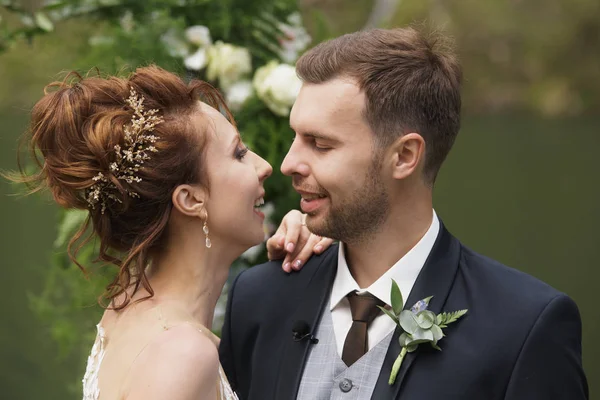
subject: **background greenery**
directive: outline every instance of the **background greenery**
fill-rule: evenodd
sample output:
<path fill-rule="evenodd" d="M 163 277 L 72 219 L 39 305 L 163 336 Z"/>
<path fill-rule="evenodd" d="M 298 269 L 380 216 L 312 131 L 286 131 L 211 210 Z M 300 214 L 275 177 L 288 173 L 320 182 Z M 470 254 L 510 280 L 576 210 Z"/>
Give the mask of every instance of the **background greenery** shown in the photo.
<path fill-rule="evenodd" d="M 590 384 L 592 400 L 600 391 L 595 382 L 600 375 L 599 346 L 594 339 L 600 327 L 600 315 L 592 298 L 598 278 L 596 225 L 599 221 L 596 155 L 600 144 L 600 82 L 597 63 L 600 44 L 600 7 L 595 0 L 497 1 L 454 0 L 440 1 L 406 0 L 398 3 L 380 24 L 396 27 L 420 19 L 442 27 L 456 37 L 466 76 L 463 130 L 440 176 L 435 193 L 435 208 L 454 234 L 476 250 L 536 276 L 573 297 L 581 309 L 584 332 L 584 365 Z M 100 311 L 85 295 L 72 297 L 86 286 L 92 294 L 95 287 L 68 269 L 51 268 L 51 260 L 64 259 L 64 254 L 53 251 L 59 212 L 46 197 L 14 198 L 14 187 L 1 180 L 0 187 L 2 221 L 0 249 L 3 255 L 4 278 L 0 284 L 0 389 L 6 399 L 74 399 L 80 397 L 78 385 L 93 332 L 89 316 Z M 157 50 L 156 41 L 160 24 L 134 37 L 120 37 L 120 47 L 111 53 L 90 45 L 88 38 L 109 32 L 121 34 L 110 21 L 122 16 L 108 14 L 99 19 L 73 19 L 56 24 L 56 31 L 30 40 L 17 39 L 13 48 L 0 56 L 0 169 L 15 168 L 16 139 L 26 127 L 28 110 L 41 93 L 41 88 L 62 70 L 101 67 L 103 73 L 118 70 L 123 64 L 155 61 L 175 71 L 183 71 L 181 64 Z M 299 2 L 307 26 L 316 40 L 362 28 L 375 2 L 363 0 L 307 0 Z M 257 102 L 238 118 L 265 124 L 283 123 L 269 115 Z M 131 2 L 138 15 L 178 3 L 169 1 Z M 290 183 L 277 172 L 267 193 L 285 197 Z M 205 23 L 207 16 L 200 13 L 183 16 L 182 25 Z M 250 25 L 256 9 L 238 15 Z M 20 22 L 6 13 L 0 15 L 17 28 Z M 242 42 L 250 29 L 240 29 L 235 40 Z M 227 16 L 230 9 L 214 9 L 214 16 Z M 201 1 L 197 3 L 233 5 L 232 1 L 223 2 Z M 286 149 L 282 147 L 273 151 L 282 157 Z M 283 146 L 292 136 L 277 141 Z M 285 135 L 284 126 L 273 129 Z M 77 343 L 81 348 L 72 349 L 69 344 Z M 36 7 L 33 1 L 23 6 Z"/>

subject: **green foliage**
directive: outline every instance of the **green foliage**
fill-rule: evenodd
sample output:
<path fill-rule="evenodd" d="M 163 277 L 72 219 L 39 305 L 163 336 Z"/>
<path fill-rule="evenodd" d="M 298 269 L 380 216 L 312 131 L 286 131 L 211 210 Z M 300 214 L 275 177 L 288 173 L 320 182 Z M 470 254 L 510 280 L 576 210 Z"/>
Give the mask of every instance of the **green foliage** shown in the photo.
<path fill-rule="evenodd" d="M 401 292 L 398 285 L 395 280 L 392 279 L 391 297 L 392 307 L 393 310 L 395 315 L 400 315 L 404 306 L 404 304 Z"/>
<path fill-rule="evenodd" d="M 437 315 L 436 320 L 436 324 L 441 328 L 445 328 L 449 324 L 453 322 L 454 322 L 467 313 L 468 310 L 464 309 L 463 310 L 459 310 L 454 312 L 447 313 L 445 312 Z"/>

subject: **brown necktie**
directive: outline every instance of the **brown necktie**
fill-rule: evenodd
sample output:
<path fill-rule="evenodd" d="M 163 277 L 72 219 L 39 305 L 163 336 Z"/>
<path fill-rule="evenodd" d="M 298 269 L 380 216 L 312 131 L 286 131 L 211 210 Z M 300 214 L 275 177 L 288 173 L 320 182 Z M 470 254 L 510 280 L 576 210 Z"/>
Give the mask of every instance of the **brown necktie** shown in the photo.
<path fill-rule="evenodd" d="M 347 296 L 350 304 L 353 322 L 344 343 L 342 355 L 342 359 L 347 366 L 351 366 L 355 362 L 368 351 L 368 345 L 367 330 L 369 325 L 381 311 L 377 306 L 384 306 L 383 302 L 368 292 L 359 295 L 355 292 L 351 292 Z"/>

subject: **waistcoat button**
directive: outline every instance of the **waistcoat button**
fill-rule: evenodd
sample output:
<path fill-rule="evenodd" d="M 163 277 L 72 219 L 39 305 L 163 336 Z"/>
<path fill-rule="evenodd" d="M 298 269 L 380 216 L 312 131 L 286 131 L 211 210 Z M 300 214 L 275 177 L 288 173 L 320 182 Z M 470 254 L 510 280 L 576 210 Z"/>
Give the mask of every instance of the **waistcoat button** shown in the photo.
<path fill-rule="evenodd" d="M 340 390 L 345 393 L 349 392 L 352 389 L 353 385 L 352 381 L 346 378 L 339 382 L 339 384 Z"/>

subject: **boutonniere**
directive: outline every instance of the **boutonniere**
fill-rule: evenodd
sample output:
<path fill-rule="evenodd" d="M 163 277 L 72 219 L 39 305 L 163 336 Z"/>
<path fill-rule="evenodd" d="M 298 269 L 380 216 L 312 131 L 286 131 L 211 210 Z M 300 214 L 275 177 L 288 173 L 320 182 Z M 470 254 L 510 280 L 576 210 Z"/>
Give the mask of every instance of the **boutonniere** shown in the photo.
<path fill-rule="evenodd" d="M 467 313 L 467 309 L 451 312 L 450 313 L 444 312 L 437 315 L 431 311 L 427 310 L 429 303 L 433 296 L 420 300 L 409 310 L 403 310 L 404 307 L 403 300 L 400 290 L 396 282 L 392 279 L 391 297 L 392 311 L 379 306 L 379 308 L 387 315 L 404 331 L 399 338 L 399 342 L 402 350 L 393 365 L 388 384 L 393 385 L 405 355 L 416 350 L 419 344 L 426 343 L 430 343 L 433 348 L 442 351 L 437 343 L 445 336 L 442 329 L 447 327 L 448 324 L 454 322 Z"/>

